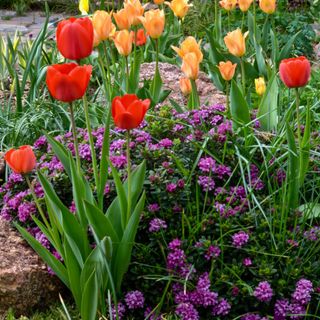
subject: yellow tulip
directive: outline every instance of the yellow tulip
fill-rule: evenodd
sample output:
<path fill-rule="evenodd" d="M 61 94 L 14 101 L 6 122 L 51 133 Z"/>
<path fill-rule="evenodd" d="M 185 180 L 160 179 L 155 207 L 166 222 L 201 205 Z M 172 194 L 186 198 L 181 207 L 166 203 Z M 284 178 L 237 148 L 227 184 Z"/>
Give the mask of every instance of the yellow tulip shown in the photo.
<path fill-rule="evenodd" d="M 112 21 L 111 15 L 105 11 L 99 10 L 97 10 L 94 14 L 92 18 L 92 21 L 95 32 L 100 39 L 102 41 L 107 39 L 111 37 L 115 34 L 116 28 Z"/>
<path fill-rule="evenodd" d="M 87 15 L 89 11 L 89 0 L 80 0 L 79 3 L 79 9 L 82 15 Z"/>
<path fill-rule="evenodd" d="M 220 6 L 224 9 L 228 11 L 235 9 L 237 2 L 237 0 L 223 0 L 219 1 Z"/>
<path fill-rule="evenodd" d="M 144 8 L 141 4 L 139 0 L 125 0 L 124 7 L 128 15 L 130 23 L 133 25 L 138 25 L 141 23 L 139 18 L 143 16 L 144 12 Z"/>
<path fill-rule="evenodd" d="M 276 8 L 276 0 L 259 0 L 259 5 L 262 11 L 268 14 L 273 14 L 275 12 Z"/>
<path fill-rule="evenodd" d="M 265 93 L 266 89 L 266 86 L 265 81 L 263 77 L 258 77 L 260 78 L 255 79 L 255 85 L 256 93 L 260 96 L 261 96 Z"/>
<path fill-rule="evenodd" d="M 193 52 L 192 52 L 185 54 L 182 61 L 183 61 L 181 68 L 182 72 L 183 71 L 187 78 L 195 80 L 198 78 L 199 70 L 199 61 L 195 53 Z"/>
<path fill-rule="evenodd" d="M 181 43 L 180 48 L 173 46 L 172 47 L 173 50 L 176 51 L 178 55 L 182 58 L 188 53 L 193 52 L 196 56 L 198 60 L 199 64 L 203 59 L 203 55 L 200 48 L 200 41 L 198 44 L 194 37 L 189 36 Z"/>
<path fill-rule="evenodd" d="M 185 95 L 189 95 L 192 91 L 192 87 L 190 79 L 186 78 L 180 78 L 179 82 L 180 88 L 183 94 Z"/>
<path fill-rule="evenodd" d="M 238 0 L 238 4 L 241 11 L 243 12 L 247 12 L 249 9 L 253 1 L 254 0 Z"/>
<path fill-rule="evenodd" d="M 224 41 L 226 46 L 231 54 L 238 57 L 242 57 L 244 55 L 246 51 L 245 38 L 247 37 L 248 33 L 247 31 L 244 36 L 239 28 L 229 33 L 224 37 Z"/>
<path fill-rule="evenodd" d="M 185 17 L 189 9 L 192 5 L 193 4 L 188 4 L 188 0 L 173 0 L 170 2 L 165 2 L 171 9 L 176 17 L 180 18 L 181 19 Z"/>
<path fill-rule="evenodd" d="M 162 10 L 156 9 L 154 10 L 150 10 L 145 13 L 144 17 L 139 18 L 147 32 L 150 37 L 154 39 L 158 39 L 161 35 L 163 32 L 165 24 L 165 18 L 164 11 Z"/>
<path fill-rule="evenodd" d="M 218 66 L 218 68 L 223 79 L 227 81 L 230 81 L 233 77 L 234 76 L 237 65 L 238 64 L 232 64 L 232 62 L 231 61 L 223 62 L 221 61 Z"/>
<path fill-rule="evenodd" d="M 131 26 L 131 20 L 129 19 L 129 15 L 127 10 L 126 9 L 122 9 L 115 13 L 113 13 L 113 16 L 117 25 L 120 30 L 126 29 L 128 30 Z"/>
<path fill-rule="evenodd" d="M 116 32 L 113 38 L 113 40 L 117 49 L 120 55 L 127 56 L 131 53 L 132 50 L 133 36 L 128 30 L 122 30 L 117 32 Z"/>

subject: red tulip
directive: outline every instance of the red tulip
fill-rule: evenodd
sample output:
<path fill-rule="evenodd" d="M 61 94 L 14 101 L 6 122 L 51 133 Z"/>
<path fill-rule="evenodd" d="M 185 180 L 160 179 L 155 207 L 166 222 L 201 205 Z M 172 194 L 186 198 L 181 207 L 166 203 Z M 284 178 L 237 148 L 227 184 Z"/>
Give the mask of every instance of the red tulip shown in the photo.
<path fill-rule="evenodd" d="M 48 67 L 46 77 L 46 83 L 50 93 L 55 99 L 65 102 L 70 102 L 79 99 L 84 95 L 88 85 L 90 78 L 92 70 L 92 65 L 86 65 L 80 66 L 75 63 L 68 63 L 66 64 L 59 64 L 53 65 Z"/>
<path fill-rule="evenodd" d="M 134 42 L 136 45 L 137 46 L 141 46 L 145 44 L 147 40 L 147 36 L 144 31 L 144 28 L 143 30 L 142 28 L 137 30 L 136 38 L 135 39 L 135 34 L 132 30 L 131 32 L 133 36 Z"/>
<path fill-rule="evenodd" d="M 24 174 L 31 172 L 35 167 L 36 165 L 36 158 L 32 149 L 30 145 L 26 145 L 19 147 L 19 149 L 11 149 L 7 151 L 4 158 L 7 163 L 9 166 L 15 173 Z"/>
<path fill-rule="evenodd" d="M 280 78 L 288 88 L 294 88 L 301 87 L 305 86 L 308 82 L 310 77 L 311 68 L 310 67 L 310 63 L 306 57 L 303 56 L 295 58 L 285 59 L 281 61 L 279 69 L 280 73 Z"/>
<path fill-rule="evenodd" d="M 58 24 L 56 32 L 57 46 L 60 52 L 65 58 L 73 60 L 79 60 L 86 57 L 90 55 L 93 49 L 94 33 L 92 22 L 89 18 L 85 17 L 86 18 L 71 18 L 62 21 Z"/>
<path fill-rule="evenodd" d="M 150 105 L 150 100 L 148 99 L 143 100 L 139 100 L 137 96 L 133 94 L 127 94 L 121 97 L 115 97 L 112 102 L 112 115 L 116 126 L 120 128 L 129 130 L 138 127 L 143 120 L 146 113 Z"/>

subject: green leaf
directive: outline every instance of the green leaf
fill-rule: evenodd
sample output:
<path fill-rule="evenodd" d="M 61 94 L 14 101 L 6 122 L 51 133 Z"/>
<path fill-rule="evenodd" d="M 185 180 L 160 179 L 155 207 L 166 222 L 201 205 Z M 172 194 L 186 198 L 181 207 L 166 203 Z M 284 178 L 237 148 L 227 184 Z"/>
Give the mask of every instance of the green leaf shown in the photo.
<path fill-rule="evenodd" d="M 42 259 L 53 271 L 65 285 L 69 288 L 70 288 L 69 283 L 67 272 L 67 271 L 64 265 L 57 259 L 44 247 L 25 229 L 20 226 L 15 222 L 14 223 L 15 227 L 16 227 L 23 237 L 36 252 Z"/>
<path fill-rule="evenodd" d="M 266 66 L 265 59 L 262 52 L 262 48 L 259 44 L 255 43 L 256 61 L 258 66 L 259 72 L 262 75 L 267 76 L 267 71 Z"/>
<path fill-rule="evenodd" d="M 292 49 L 291 48 L 297 36 L 300 34 L 301 30 L 300 30 L 287 41 L 285 45 L 280 52 L 278 63 L 282 60 L 290 57 L 292 53 Z"/>
<path fill-rule="evenodd" d="M 94 320 L 96 319 L 98 303 L 98 295 L 99 289 L 98 284 L 95 273 L 95 269 L 88 279 L 85 285 L 82 297 L 81 308 L 81 318 L 84 320 Z"/>
<path fill-rule="evenodd" d="M 183 107 L 182 107 L 174 100 L 170 98 L 169 100 L 171 104 L 178 113 L 182 113 L 184 112 Z"/>
<path fill-rule="evenodd" d="M 151 87 L 150 89 L 152 97 L 152 102 L 153 100 L 156 105 L 159 101 L 162 85 L 162 81 L 160 73 L 158 68 L 156 68 L 154 77 L 152 81 Z"/>
<path fill-rule="evenodd" d="M 277 129 L 278 119 L 278 94 L 279 92 L 277 78 L 275 72 L 269 81 L 269 82 L 264 95 L 260 103 L 257 116 L 258 114 L 259 121 L 263 130 L 267 131 L 271 131 Z"/>
<path fill-rule="evenodd" d="M 288 183 L 288 202 L 287 202 L 289 210 L 294 210 L 298 207 L 299 199 L 299 157 L 298 157 L 294 134 L 292 128 L 287 120 L 286 126 L 288 145 L 288 152 L 289 162 L 287 179 Z"/>
<path fill-rule="evenodd" d="M 259 43 L 261 38 L 261 34 L 259 29 L 257 25 L 258 24 L 254 22 L 254 18 L 253 14 L 249 11 L 247 13 L 248 19 L 248 23 L 249 37 L 252 44 Z M 256 34 L 254 37 L 254 29 L 256 29 Z"/>
<path fill-rule="evenodd" d="M 319 203 L 315 203 L 309 202 L 311 203 L 306 203 L 299 206 L 298 210 L 301 212 L 302 212 L 303 217 L 307 218 L 308 219 L 320 218 L 320 205 Z"/>
<path fill-rule="evenodd" d="M 306 173 L 307 173 L 309 165 L 310 157 L 310 153 L 311 145 L 310 141 L 311 137 L 311 121 L 310 110 L 310 106 L 308 106 L 306 112 L 306 125 L 305 125 L 303 138 L 301 142 L 300 151 L 300 165 L 299 174 L 300 178 L 299 185 L 302 186 L 304 182 Z"/>
<path fill-rule="evenodd" d="M 242 92 L 237 84 L 234 80 L 231 81 L 230 100 L 230 109 L 234 128 L 240 128 L 244 126 L 245 126 L 251 122 L 249 110 L 249 107 L 242 93 Z"/>
<path fill-rule="evenodd" d="M 224 91 L 225 87 L 225 82 L 221 76 L 220 72 L 217 66 L 218 65 L 213 65 L 210 63 L 208 63 L 207 66 L 209 73 L 210 78 L 213 82 L 217 89 L 221 91 Z"/>
<path fill-rule="evenodd" d="M 113 263 L 112 269 L 112 273 L 114 276 L 114 280 L 116 289 L 119 293 L 121 284 L 123 277 L 127 270 L 131 259 L 131 254 L 139 222 L 141 213 L 144 207 L 145 199 L 145 192 L 143 192 L 142 196 L 137 204 L 133 213 L 130 218 L 118 247 Z"/>
<path fill-rule="evenodd" d="M 279 59 L 279 49 L 277 37 L 274 33 L 271 27 L 270 31 L 271 41 L 272 48 L 272 52 L 271 55 L 273 63 L 276 65 L 276 64 Z"/>
<path fill-rule="evenodd" d="M 143 53 L 140 51 L 136 50 L 134 60 L 134 62 L 131 67 L 129 78 L 129 92 L 127 93 L 136 93 L 138 89 L 139 85 L 140 67 L 143 60 Z"/>

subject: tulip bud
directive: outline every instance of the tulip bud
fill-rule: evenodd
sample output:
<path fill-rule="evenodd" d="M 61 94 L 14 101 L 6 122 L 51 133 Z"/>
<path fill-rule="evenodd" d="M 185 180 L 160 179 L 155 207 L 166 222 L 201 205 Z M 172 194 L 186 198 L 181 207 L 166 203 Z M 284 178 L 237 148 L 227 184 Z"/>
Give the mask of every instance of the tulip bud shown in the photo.
<path fill-rule="evenodd" d="M 114 24 L 112 22 L 111 15 L 105 11 L 101 10 L 97 10 L 94 14 L 92 18 L 92 21 L 95 32 L 101 41 L 103 41 L 109 38 L 115 34 L 116 28 Z"/>
<path fill-rule="evenodd" d="M 259 5 L 262 11 L 266 13 L 267 14 L 273 14 L 275 12 L 276 8 L 276 0 L 259 0 Z"/>
<path fill-rule="evenodd" d="M 192 92 L 192 88 L 190 79 L 186 78 L 180 78 L 179 82 L 180 86 L 180 88 L 182 92 L 184 95 L 188 95 Z"/>
<path fill-rule="evenodd" d="M 144 7 L 141 4 L 139 0 L 125 0 L 124 7 L 128 15 L 129 19 L 132 25 L 139 25 L 141 22 L 139 18 L 143 16 L 144 11 Z"/>
<path fill-rule="evenodd" d="M 17 149 L 10 149 L 10 150 L 6 152 L 4 158 L 8 165 L 15 173 L 22 174 L 26 174 L 30 172 L 35 168 L 36 164 L 36 158 L 32 149 L 30 145 L 25 145 L 23 146 L 22 146 Z"/>
<path fill-rule="evenodd" d="M 113 36 L 113 40 L 117 49 L 120 55 L 127 56 L 131 53 L 132 49 L 133 37 L 131 33 L 127 30 L 122 30 L 117 32 L 116 32 L 114 38 Z"/>
<path fill-rule="evenodd" d="M 157 9 L 155 10 L 150 10 L 145 13 L 144 17 L 139 18 L 147 32 L 150 37 L 154 39 L 158 39 L 161 35 L 163 32 L 165 24 L 165 18 L 164 11 L 162 10 Z"/>
<path fill-rule="evenodd" d="M 261 96 L 265 93 L 266 89 L 266 86 L 265 81 L 263 77 L 258 77 L 260 78 L 255 79 L 255 87 L 256 93 L 260 96 Z"/>
<path fill-rule="evenodd" d="M 122 30 L 126 29 L 128 30 L 131 26 L 131 20 L 129 19 L 129 15 L 127 10 L 126 9 L 122 9 L 117 12 L 118 13 L 113 13 L 113 16 L 119 29 Z"/>
<path fill-rule="evenodd" d="M 254 0 L 238 0 L 238 4 L 241 11 L 243 12 L 247 12 L 249 9 L 253 1 Z"/>
<path fill-rule="evenodd" d="M 241 57 L 245 54 L 246 50 L 245 39 L 247 37 L 248 33 L 247 31 L 244 36 L 239 28 L 229 33 L 224 38 L 225 45 L 226 45 L 230 53 L 234 55 L 234 56 Z"/>
<path fill-rule="evenodd" d="M 153 0 L 153 1 L 155 4 L 160 5 L 164 3 L 164 0 Z"/>
<path fill-rule="evenodd" d="M 195 80 L 198 78 L 199 70 L 199 61 L 195 53 L 191 52 L 189 53 L 187 53 L 183 58 L 183 62 L 181 68 L 182 72 L 183 71 L 187 78 L 194 80 Z"/>
<path fill-rule="evenodd" d="M 89 0 L 80 0 L 79 3 L 79 9 L 82 15 L 87 15 L 89 11 Z"/>
<path fill-rule="evenodd" d="M 174 46 L 172 46 L 172 49 L 177 52 L 180 57 L 182 58 L 188 53 L 193 52 L 196 56 L 199 62 L 200 63 L 203 59 L 203 55 L 200 48 L 200 41 L 198 44 L 194 37 L 189 36 L 181 43 L 180 48 L 178 48 Z"/>
<path fill-rule="evenodd" d="M 223 79 L 227 81 L 230 81 L 233 77 L 235 73 L 235 70 L 237 66 L 237 64 L 232 64 L 232 62 L 231 61 L 223 62 L 221 61 L 219 64 L 218 68 Z"/>
<path fill-rule="evenodd" d="M 234 9 L 235 9 L 237 2 L 237 0 L 221 0 L 223 1 L 219 1 L 220 6 L 224 9 L 228 11 L 230 11 Z"/>
<path fill-rule="evenodd" d="M 189 9 L 192 5 L 193 4 L 188 4 L 188 0 L 173 0 L 170 2 L 165 2 L 171 9 L 176 17 L 180 18 L 181 19 L 185 17 Z"/>
<path fill-rule="evenodd" d="M 135 35 L 134 31 L 131 31 L 131 32 L 133 39 L 134 42 L 136 46 L 141 46 L 145 44 L 147 40 L 147 35 L 145 33 L 143 28 L 142 28 L 138 30 L 137 31 Z"/>

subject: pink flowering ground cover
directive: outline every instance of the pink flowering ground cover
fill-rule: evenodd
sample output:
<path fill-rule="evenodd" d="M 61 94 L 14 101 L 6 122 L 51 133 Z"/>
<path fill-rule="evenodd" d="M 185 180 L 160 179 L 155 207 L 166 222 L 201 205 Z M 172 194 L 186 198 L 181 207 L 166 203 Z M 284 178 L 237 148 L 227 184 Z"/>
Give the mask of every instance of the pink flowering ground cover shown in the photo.
<path fill-rule="evenodd" d="M 204 319 L 222 319 L 265 320 L 272 316 L 276 320 L 303 319 L 304 315 L 318 310 L 320 286 L 318 274 L 320 267 L 316 249 L 320 236 L 320 228 L 303 223 L 294 224 L 295 216 L 288 220 L 287 231 L 284 235 L 278 231 L 278 209 L 268 195 L 272 189 L 278 191 L 280 198 L 282 185 L 286 178 L 285 165 L 273 157 L 268 158 L 268 169 L 261 164 L 264 160 L 260 151 L 253 156 L 248 155 L 247 162 L 242 163 L 237 156 L 239 138 L 232 130 L 231 122 L 224 117 L 225 106 L 213 105 L 180 114 L 167 106 L 156 110 L 157 116 L 151 113 L 140 127 L 132 131 L 131 147 L 133 166 L 143 159 L 147 159 L 147 171 L 145 184 L 147 200 L 141 220 L 133 252 L 132 263 L 124 280 L 122 298 L 117 309 L 121 319 L 141 318 L 160 319 L 163 314 L 175 314 L 183 320 Z M 37 210 L 26 184 L 20 175 L 12 173 L 1 189 L 1 218 L 12 221 L 17 221 L 28 229 L 42 245 L 53 251 L 48 240 L 33 223 L 31 215 L 37 215 Z M 34 144 L 38 160 L 38 168 L 48 176 L 58 194 L 71 211 L 75 211 L 70 182 L 63 167 L 44 137 L 40 137 Z M 120 172 L 122 179 L 126 179 L 126 141 L 122 130 L 111 129 L 110 161 Z M 79 148 L 82 165 L 89 181 L 93 182 L 93 174 L 90 170 L 91 156 L 87 131 L 78 128 Z M 105 207 L 109 206 L 116 193 L 110 174 L 110 179 L 105 189 Z M 99 128 L 93 131 L 96 152 L 100 155 L 102 143 L 103 129 Z M 68 133 L 55 138 L 74 152 L 72 135 Z M 34 180 L 36 194 L 41 203 L 45 200 L 41 185 Z"/>

